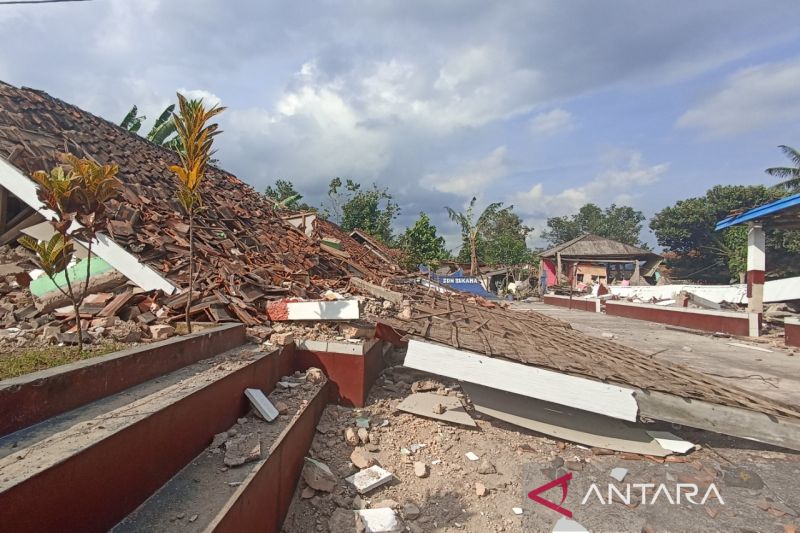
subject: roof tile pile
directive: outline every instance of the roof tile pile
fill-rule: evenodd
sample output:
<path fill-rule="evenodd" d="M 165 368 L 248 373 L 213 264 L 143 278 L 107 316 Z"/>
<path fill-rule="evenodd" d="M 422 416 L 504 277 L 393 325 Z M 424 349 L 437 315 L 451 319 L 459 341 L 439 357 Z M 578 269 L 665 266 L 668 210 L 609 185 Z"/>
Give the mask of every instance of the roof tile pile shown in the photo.
<path fill-rule="evenodd" d="M 682 366 L 668 365 L 624 345 L 592 337 L 575 330 L 567 323 L 539 313 L 507 310 L 496 306 L 490 310 L 478 303 L 471 303 L 465 298 L 438 294 L 432 291 L 404 289 L 411 302 L 411 316 L 379 319 L 396 330 L 414 336 L 493 357 L 501 357 L 527 364 L 610 383 L 635 387 L 647 391 L 654 391 L 791 418 L 800 418 L 800 413 L 796 406 L 792 406 L 733 387 Z"/>
<path fill-rule="evenodd" d="M 51 168 L 57 163 L 57 152 L 69 151 L 80 157 L 91 157 L 101 163 L 116 162 L 124 189 L 117 199 L 111 200 L 109 232 L 118 243 L 179 287 L 188 287 L 188 224 L 175 195 L 176 178 L 166 167 L 179 162 L 176 153 L 158 146 L 105 120 L 36 90 L 14 87 L 0 82 L 0 155 L 28 175 L 35 170 Z M 270 203 L 251 187 L 230 174 L 216 168 L 209 168 L 203 187 L 204 208 L 196 220 L 195 240 L 199 273 L 193 314 L 205 313 L 210 319 L 241 320 L 250 325 L 263 321 L 266 300 L 286 295 L 315 296 L 325 289 L 343 286 L 354 270 L 344 266 L 340 258 L 321 250 L 319 242 L 310 238 L 276 216 Z M 381 271 L 363 247 L 348 260 L 359 270 L 366 270 L 372 278 L 381 276 Z M 180 308 L 181 297 L 177 295 L 167 304 L 177 312 Z"/>

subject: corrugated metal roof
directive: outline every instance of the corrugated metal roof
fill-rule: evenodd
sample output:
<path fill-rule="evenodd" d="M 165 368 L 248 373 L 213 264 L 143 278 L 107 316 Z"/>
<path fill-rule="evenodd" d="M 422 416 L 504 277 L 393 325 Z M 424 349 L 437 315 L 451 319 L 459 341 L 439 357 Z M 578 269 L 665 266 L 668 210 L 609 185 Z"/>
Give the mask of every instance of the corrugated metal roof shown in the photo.
<path fill-rule="evenodd" d="M 740 224 L 753 221 L 768 219 L 773 219 L 778 216 L 785 216 L 787 209 L 796 209 L 800 212 L 800 193 L 798 193 L 757 207 L 743 213 L 729 217 L 717 223 L 716 228 L 717 231 Z M 796 223 L 797 228 L 800 228 L 800 218 Z M 786 226 L 785 222 L 782 226 Z"/>

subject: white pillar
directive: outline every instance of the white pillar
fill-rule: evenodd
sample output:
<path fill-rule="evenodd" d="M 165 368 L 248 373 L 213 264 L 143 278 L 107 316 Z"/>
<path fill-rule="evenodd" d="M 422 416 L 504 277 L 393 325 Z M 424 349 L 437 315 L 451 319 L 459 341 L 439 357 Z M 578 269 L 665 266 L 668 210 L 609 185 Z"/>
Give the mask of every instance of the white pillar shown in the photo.
<path fill-rule="evenodd" d="M 765 276 L 765 234 L 762 223 L 749 223 L 748 236 L 747 261 L 747 281 L 748 313 L 750 313 L 750 336 L 759 337 L 763 308 L 763 300 Z"/>

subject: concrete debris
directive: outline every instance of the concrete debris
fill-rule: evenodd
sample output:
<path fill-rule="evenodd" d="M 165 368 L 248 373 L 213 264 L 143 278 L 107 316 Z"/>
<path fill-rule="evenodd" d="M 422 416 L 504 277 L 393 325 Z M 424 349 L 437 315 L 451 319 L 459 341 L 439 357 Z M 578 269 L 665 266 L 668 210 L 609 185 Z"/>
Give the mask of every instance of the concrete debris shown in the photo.
<path fill-rule="evenodd" d="M 261 417 L 268 422 L 271 422 L 277 418 L 280 414 L 279 412 L 262 391 L 258 389 L 249 388 L 245 390 L 245 395 L 252 406 Z"/>
<path fill-rule="evenodd" d="M 300 497 L 303 499 L 309 499 L 315 496 L 316 494 L 316 490 L 309 486 L 306 486 L 302 491 Z"/>
<path fill-rule="evenodd" d="M 379 508 L 377 509 L 365 509 L 357 511 L 363 525 L 366 533 L 391 533 L 403 531 L 404 527 L 398 518 L 396 512 L 389 508 Z"/>
<path fill-rule="evenodd" d="M 488 491 L 486 487 L 483 483 L 479 482 L 475 482 L 475 492 L 478 497 L 482 497 L 487 495 Z"/>
<path fill-rule="evenodd" d="M 231 435 L 226 431 L 219 433 L 214 435 L 214 437 L 210 446 L 212 449 L 216 449 L 222 446 L 227 440 Z"/>
<path fill-rule="evenodd" d="M 293 343 L 295 339 L 291 333 L 273 333 L 270 338 L 270 342 L 277 345 L 281 346 L 285 346 Z"/>
<path fill-rule="evenodd" d="M 402 509 L 404 517 L 409 520 L 413 520 L 419 517 L 421 513 L 420 508 L 415 504 L 411 502 L 404 504 Z"/>
<path fill-rule="evenodd" d="M 344 436 L 345 440 L 349 445 L 353 446 L 357 446 L 360 442 L 360 440 L 356 432 L 353 428 L 349 427 L 345 429 Z"/>
<path fill-rule="evenodd" d="M 432 392 L 420 392 L 409 395 L 396 407 L 400 410 L 421 416 L 472 427 L 476 426 L 475 422 L 465 409 L 460 399 L 454 396 L 445 396 Z"/>
<path fill-rule="evenodd" d="M 419 478 L 424 478 L 428 476 L 428 466 L 423 462 L 419 461 L 415 461 L 413 465 L 415 475 Z"/>
<path fill-rule="evenodd" d="M 334 532 L 351 533 L 361 533 L 365 531 L 364 527 L 356 512 L 349 510 L 338 508 L 334 512 L 330 518 L 328 524 L 328 531 Z"/>
<path fill-rule="evenodd" d="M 306 380 L 312 383 L 321 383 L 325 382 L 327 378 L 321 369 L 312 367 L 306 371 Z"/>
<path fill-rule="evenodd" d="M 346 481 L 353 485 L 360 494 L 365 494 L 390 481 L 394 477 L 391 473 L 376 465 L 374 465 L 355 474 L 346 478 Z"/>
<path fill-rule="evenodd" d="M 328 466 L 322 462 L 306 457 L 304 467 L 302 471 L 302 477 L 308 486 L 316 490 L 326 492 L 332 492 L 337 483 L 337 479 Z"/>
<path fill-rule="evenodd" d="M 364 448 L 358 447 L 353 450 L 350 456 L 350 459 L 354 466 L 360 469 L 364 469 L 368 468 L 376 464 L 375 460 Z"/>
<path fill-rule="evenodd" d="M 480 463 L 477 470 L 479 474 L 486 475 L 493 474 L 497 473 L 496 467 L 488 460 L 484 458 Z"/>
<path fill-rule="evenodd" d="M 367 429 L 362 427 L 358 428 L 357 435 L 361 443 L 365 444 L 369 442 L 369 433 Z"/>
<path fill-rule="evenodd" d="M 252 434 L 246 434 L 238 435 L 229 439 L 225 443 L 226 452 L 225 453 L 224 464 L 229 467 L 239 466 L 246 463 L 259 460 L 261 453 L 261 445 L 259 435 L 250 433 Z"/>
<path fill-rule="evenodd" d="M 470 451 L 465 454 L 465 456 L 471 461 L 476 461 L 480 459 L 478 455 L 477 455 L 473 452 Z"/>
<path fill-rule="evenodd" d="M 150 335 L 153 341 L 158 341 L 165 340 L 175 335 L 175 328 L 169 325 L 165 324 L 157 324 L 149 326 Z"/>
<path fill-rule="evenodd" d="M 553 533 L 589 533 L 589 530 L 577 522 L 566 517 L 561 517 L 554 525 L 553 529 Z"/>
<path fill-rule="evenodd" d="M 279 401 L 275 403 L 275 408 L 281 416 L 287 414 L 289 407 L 286 403 L 282 401 Z"/>
<path fill-rule="evenodd" d="M 622 482 L 627 475 L 628 474 L 628 470 L 624 468 L 618 467 L 613 469 L 612 469 L 609 475 L 617 481 Z"/>

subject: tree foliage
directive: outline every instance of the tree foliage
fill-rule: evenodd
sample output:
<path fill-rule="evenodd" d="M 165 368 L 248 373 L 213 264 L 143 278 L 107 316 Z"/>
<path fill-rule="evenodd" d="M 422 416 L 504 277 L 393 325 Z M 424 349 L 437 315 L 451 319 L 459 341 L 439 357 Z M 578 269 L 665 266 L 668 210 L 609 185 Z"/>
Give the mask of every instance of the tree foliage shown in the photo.
<path fill-rule="evenodd" d="M 265 195 L 276 202 L 275 207 L 278 209 L 282 209 L 306 211 L 316 211 L 316 209 L 308 204 L 301 201 L 304 196 L 296 190 L 294 184 L 290 181 L 281 179 L 277 179 L 273 185 L 267 186 L 265 191 Z"/>
<path fill-rule="evenodd" d="M 155 144 L 178 152 L 180 148 L 180 140 L 176 133 L 176 128 L 175 123 L 172 118 L 176 104 L 169 104 L 162 112 L 156 120 L 150 130 L 144 137 L 149 141 Z M 120 123 L 121 127 L 133 133 L 138 133 L 147 117 L 144 115 L 139 115 L 137 106 L 133 105 Z M 194 103 L 199 100 L 193 100 Z"/>
<path fill-rule="evenodd" d="M 590 203 L 580 208 L 579 212 L 571 216 L 554 217 L 547 220 L 547 228 L 541 235 L 552 247 L 589 233 L 638 247 L 645 247 L 640 238 L 642 224 L 645 219 L 643 213 L 628 206 L 618 206 L 613 204 L 604 210 L 594 204 Z"/>
<path fill-rule="evenodd" d="M 789 167 L 774 167 L 766 169 L 766 173 L 772 176 L 779 178 L 783 180 L 777 186 L 791 191 L 800 188 L 800 151 L 789 146 L 781 145 L 779 147 L 787 158 L 788 158 L 793 166 Z"/>
<path fill-rule="evenodd" d="M 428 214 L 420 213 L 419 217 L 414 224 L 406 229 L 399 239 L 399 244 L 408 259 L 408 267 L 414 268 L 421 264 L 426 264 L 434 267 L 442 260 L 447 259 L 451 256 L 445 246 L 445 241 L 443 237 L 438 235 L 436 226 L 432 224 Z"/>
<path fill-rule="evenodd" d="M 323 206 L 323 217 L 331 218 L 345 230 L 350 231 L 357 229 L 364 231 L 384 243 L 389 244 L 393 243 L 392 223 L 401 211 L 399 205 L 393 201 L 393 197 L 386 188 L 380 188 L 374 183 L 370 189 L 363 189 L 361 184 L 349 179 L 343 181 L 337 176 L 330 181 L 328 194 L 329 200 L 327 205 Z"/>
<path fill-rule="evenodd" d="M 747 228 L 737 226 L 719 232 L 715 231 L 716 223 L 725 218 L 733 211 L 746 210 L 782 197 L 786 193 L 777 187 L 769 188 L 762 186 L 724 186 L 718 185 L 707 191 L 705 196 L 683 200 L 658 212 L 649 223 L 656 236 L 659 244 L 663 246 L 675 277 L 721 283 L 739 280 L 746 267 Z M 790 273 L 800 269 L 800 258 L 797 254 L 800 249 L 799 232 L 767 231 L 767 268 L 774 272 Z"/>
<path fill-rule="evenodd" d="M 477 275 L 478 265 L 481 261 L 488 264 L 517 264 L 528 261 L 529 255 L 525 241 L 526 236 L 532 229 L 523 225 L 520 217 L 512 212 L 513 206 L 503 207 L 502 202 L 496 202 L 488 205 L 476 219 L 475 207 L 477 199 L 473 197 L 465 212 L 458 212 L 449 207 L 446 207 L 450 219 L 458 223 L 461 228 L 463 245 L 459 254 L 459 260 L 465 262 L 469 257 L 470 267 L 470 275 Z"/>
<path fill-rule="evenodd" d="M 479 231 L 476 242 L 476 250 L 479 264 L 498 265 L 510 266 L 526 264 L 531 262 L 532 255 L 527 246 L 526 238 L 534 229 L 524 225 L 522 219 L 513 210 L 513 205 L 506 208 L 498 210 L 488 216 L 486 222 Z M 461 263 L 470 261 L 470 249 L 466 241 L 460 250 L 458 258 Z"/>
<path fill-rule="evenodd" d="M 168 167 L 178 178 L 177 197 L 189 217 L 189 279 L 188 296 L 185 310 L 187 329 L 191 334 L 190 313 L 194 280 L 194 217 L 197 210 L 202 204 L 200 188 L 205 176 L 206 168 L 213 153 L 212 148 L 214 137 L 220 133 L 217 123 L 208 123 L 213 117 L 224 111 L 225 107 L 213 106 L 207 109 L 201 100 L 188 100 L 178 92 L 179 112 L 172 117 L 180 144 L 180 164 Z"/>

